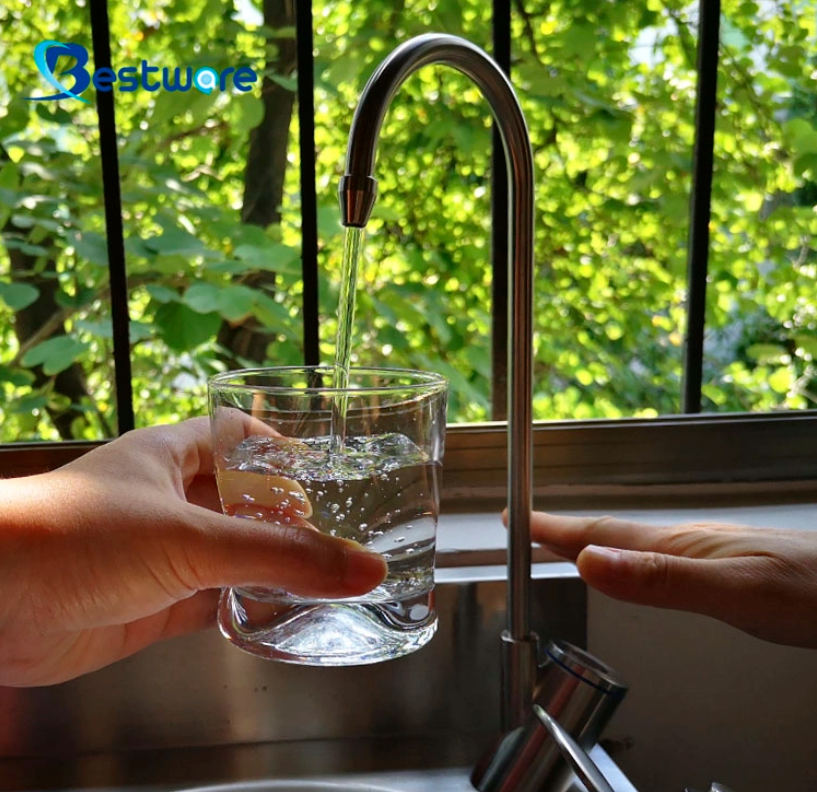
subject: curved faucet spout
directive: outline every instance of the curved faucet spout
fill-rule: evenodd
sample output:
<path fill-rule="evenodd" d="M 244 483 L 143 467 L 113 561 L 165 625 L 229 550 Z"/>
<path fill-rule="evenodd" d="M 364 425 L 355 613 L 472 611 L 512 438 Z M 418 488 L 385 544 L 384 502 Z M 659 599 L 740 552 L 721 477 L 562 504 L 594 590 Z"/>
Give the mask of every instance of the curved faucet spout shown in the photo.
<path fill-rule="evenodd" d="M 439 34 L 427 34 L 407 41 L 392 52 L 377 69 L 365 87 L 353 119 L 347 154 L 347 168 L 340 185 L 342 221 L 345 226 L 364 227 L 368 222 L 376 196 L 376 181 L 373 175 L 376 149 L 382 123 L 390 102 L 405 79 L 421 67 L 432 64 L 449 65 L 466 75 L 480 88 L 490 106 L 502 138 L 509 175 L 510 215 L 509 271 L 510 291 L 509 319 L 508 478 L 508 626 L 503 635 L 503 727 L 507 730 L 521 725 L 530 711 L 537 653 L 536 636 L 529 632 L 531 554 L 530 525 L 532 478 L 532 306 L 533 284 L 533 159 L 526 122 L 514 90 L 503 72 L 485 52 L 462 38 Z"/>

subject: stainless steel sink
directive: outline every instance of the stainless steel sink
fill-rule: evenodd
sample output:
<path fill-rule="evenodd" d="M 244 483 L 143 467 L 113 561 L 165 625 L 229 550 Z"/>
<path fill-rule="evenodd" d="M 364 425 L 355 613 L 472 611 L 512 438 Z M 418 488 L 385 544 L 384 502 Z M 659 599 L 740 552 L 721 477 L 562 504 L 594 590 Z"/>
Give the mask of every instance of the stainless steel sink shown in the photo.
<path fill-rule="evenodd" d="M 393 788 L 389 788 L 363 783 L 354 783 L 330 781 L 276 780 L 264 780 L 262 781 L 226 784 L 196 788 L 188 792 L 400 792 Z"/>
<path fill-rule="evenodd" d="M 187 787 L 181 792 L 432 792 L 474 792 L 474 788 L 469 781 L 471 767 L 390 771 L 340 776 L 336 775 L 294 780 L 267 780 L 191 788 Z M 601 747 L 595 746 L 591 752 L 591 756 L 616 792 L 637 792 L 633 786 Z M 585 786 L 575 779 L 564 788 L 553 792 L 586 792 Z"/>

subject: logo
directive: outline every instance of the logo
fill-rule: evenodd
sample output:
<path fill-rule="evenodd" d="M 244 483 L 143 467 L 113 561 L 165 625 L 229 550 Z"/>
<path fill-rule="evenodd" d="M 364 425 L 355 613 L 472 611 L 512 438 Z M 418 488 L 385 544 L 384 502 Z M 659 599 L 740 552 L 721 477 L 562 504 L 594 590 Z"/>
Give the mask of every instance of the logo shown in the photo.
<path fill-rule="evenodd" d="M 220 72 L 210 67 L 201 67 L 194 71 L 191 67 L 167 69 L 149 65 L 145 59 L 136 66 L 126 66 L 116 71 L 108 67 L 99 68 L 91 74 L 86 68 L 89 58 L 88 51 L 83 45 L 47 40 L 36 45 L 34 52 L 34 62 L 44 78 L 58 93 L 47 96 L 27 97 L 31 101 L 48 101 L 73 98 L 87 104 L 91 103 L 80 95 L 92 84 L 99 92 L 111 92 L 115 87 L 121 92 L 134 92 L 138 89 L 154 92 L 163 89 L 170 92 L 186 92 L 194 88 L 205 94 L 209 94 L 216 90 L 227 91 L 231 84 L 237 91 L 244 93 L 249 92 L 258 78 L 256 73 L 251 67 L 227 68 Z M 71 67 L 62 71 L 59 76 L 73 78 L 73 84 L 66 88 L 55 74 L 58 59 L 66 56 L 76 60 Z"/>
<path fill-rule="evenodd" d="M 34 52 L 35 63 L 47 82 L 58 90 L 57 94 L 44 97 L 28 97 L 37 100 L 57 100 L 71 97 L 83 102 L 90 105 L 89 101 L 79 96 L 90 84 L 91 78 L 85 67 L 88 61 L 88 53 L 86 48 L 80 45 L 71 43 L 67 44 L 47 39 L 36 46 Z M 76 65 L 62 73 L 74 77 L 74 83 L 69 90 L 60 84 L 53 72 L 57 62 L 61 54 L 66 54 L 76 59 Z"/>

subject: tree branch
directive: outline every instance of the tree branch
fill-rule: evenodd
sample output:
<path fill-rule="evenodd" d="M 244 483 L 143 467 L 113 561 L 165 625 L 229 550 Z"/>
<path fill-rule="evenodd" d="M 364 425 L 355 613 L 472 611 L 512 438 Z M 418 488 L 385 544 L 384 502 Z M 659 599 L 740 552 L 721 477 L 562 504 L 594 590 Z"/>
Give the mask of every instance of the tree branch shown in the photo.
<path fill-rule="evenodd" d="M 544 64 L 541 59 L 535 37 L 532 21 L 532 16 L 527 10 L 524 5 L 524 0 L 514 0 L 514 4 L 520 17 L 522 19 L 526 37 L 530 46 L 532 54 L 539 63 L 544 66 Z"/>
<path fill-rule="evenodd" d="M 208 135 L 214 132 L 223 130 L 228 128 L 229 124 L 225 120 L 214 124 L 204 124 L 198 127 L 177 132 L 165 138 L 153 147 L 154 152 L 167 148 L 175 142 L 194 136 L 204 135 Z"/>
<path fill-rule="evenodd" d="M 55 311 L 51 316 L 20 344 L 17 353 L 11 362 L 11 366 L 18 367 L 22 365 L 22 359 L 28 351 L 57 333 L 59 329 L 63 327 L 64 323 L 77 313 L 82 308 L 75 306 L 67 306 Z M 129 288 L 155 283 L 155 276 L 148 274 L 129 276 Z M 90 302 L 102 301 L 110 298 L 110 285 L 106 285 L 104 288 L 100 289 Z"/>
<path fill-rule="evenodd" d="M 693 71 L 697 69 L 696 47 L 689 34 L 689 24 L 677 11 L 673 9 L 665 2 L 663 5 L 667 16 L 675 23 L 679 38 L 680 44 L 689 68 Z"/>

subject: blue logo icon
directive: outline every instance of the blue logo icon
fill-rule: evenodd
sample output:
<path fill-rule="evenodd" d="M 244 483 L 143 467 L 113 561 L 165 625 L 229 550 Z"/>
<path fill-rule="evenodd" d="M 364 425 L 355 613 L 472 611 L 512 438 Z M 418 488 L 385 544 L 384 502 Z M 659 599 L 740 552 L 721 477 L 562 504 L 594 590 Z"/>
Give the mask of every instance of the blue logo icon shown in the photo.
<path fill-rule="evenodd" d="M 46 96 L 26 97 L 33 101 L 47 101 L 73 98 L 90 105 L 90 101 L 79 96 L 92 84 L 99 92 L 111 92 L 117 83 L 119 92 L 134 92 L 139 88 L 151 92 L 163 89 L 172 92 L 186 92 L 194 88 L 205 94 L 210 94 L 217 89 L 223 91 L 228 90 L 230 77 L 236 90 L 243 93 L 249 92 L 258 78 L 256 73 L 251 67 L 227 68 L 220 73 L 211 67 L 200 67 L 194 73 L 191 67 L 170 69 L 151 66 L 143 59 L 138 66 L 127 66 L 116 71 L 111 68 L 100 68 L 90 74 L 86 68 L 89 58 L 87 49 L 83 45 L 47 40 L 36 45 L 34 53 L 35 64 L 45 79 L 58 93 Z M 73 77 L 73 84 L 69 87 L 64 86 L 55 74 L 57 63 L 61 55 L 75 59 L 74 65 L 60 72 L 60 77 Z M 150 78 L 156 74 L 156 82 Z"/>
<path fill-rule="evenodd" d="M 88 61 L 88 53 L 86 48 L 80 45 L 71 43 L 67 44 L 58 41 L 46 40 L 36 46 L 34 52 L 35 63 L 47 82 L 58 90 L 58 94 L 42 97 L 28 97 L 37 100 L 56 100 L 68 98 L 74 98 L 86 104 L 91 103 L 79 95 L 91 84 L 91 78 L 85 67 Z M 66 88 L 59 82 L 54 74 L 54 70 L 58 59 L 64 53 L 76 59 L 75 65 L 61 74 L 73 76 L 74 82 L 70 89 Z"/>
<path fill-rule="evenodd" d="M 207 67 L 203 67 L 196 71 L 193 81 L 196 88 L 204 93 L 209 94 L 218 86 L 219 80 L 219 74 L 214 69 Z"/>

